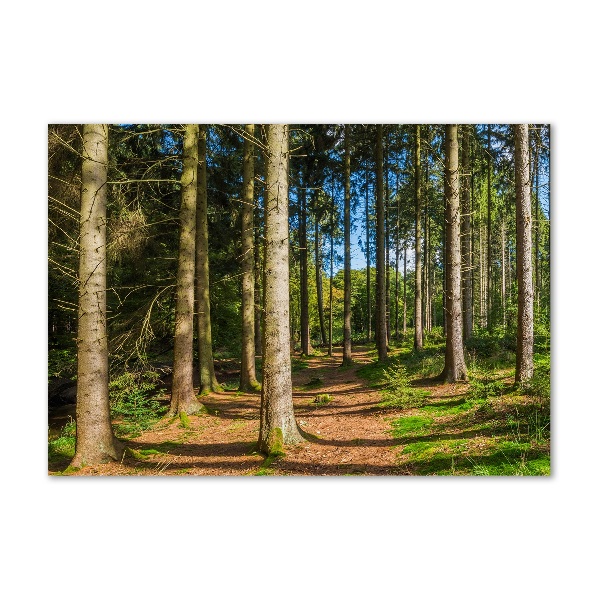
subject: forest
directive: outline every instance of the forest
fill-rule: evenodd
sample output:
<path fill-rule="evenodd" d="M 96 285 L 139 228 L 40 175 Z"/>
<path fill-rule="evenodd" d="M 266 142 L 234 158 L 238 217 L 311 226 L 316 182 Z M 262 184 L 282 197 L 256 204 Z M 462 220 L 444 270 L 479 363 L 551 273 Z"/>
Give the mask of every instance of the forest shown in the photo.
<path fill-rule="evenodd" d="M 353 124 L 57 124 L 48 126 L 48 474 L 53 475 L 243 475 L 258 476 L 365 475 L 550 476 L 550 126 L 543 124 Z"/>

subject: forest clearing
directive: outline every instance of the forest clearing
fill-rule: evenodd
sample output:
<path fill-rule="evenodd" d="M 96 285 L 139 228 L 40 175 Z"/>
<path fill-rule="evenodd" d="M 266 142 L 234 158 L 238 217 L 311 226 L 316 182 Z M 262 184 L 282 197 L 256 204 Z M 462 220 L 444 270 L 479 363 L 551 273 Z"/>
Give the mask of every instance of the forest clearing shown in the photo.
<path fill-rule="evenodd" d="M 549 126 L 541 125 L 109 125 L 49 126 L 49 474 L 72 475 L 550 475 L 550 277 Z"/>
<path fill-rule="evenodd" d="M 324 355 L 293 359 L 294 410 L 307 442 L 289 448 L 283 455 L 264 458 L 256 449 L 259 421 L 260 395 L 235 391 L 240 377 L 222 370 L 225 390 L 203 398 L 208 413 L 188 417 L 185 423 L 178 417 L 159 417 L 168 407 L 168 394 L 162 394 L 162 407 L 146 415 L 145 431 L 131 433 L 121 461 L 82 468 L 78 475 L 378 475 L 547 475 L 550 471 L 549 422 L 549 390 L 538 386 L 526 393 L 514 389 L 509 367 L 490 371 L 489 366 L 500 359 L 479 361 L 476 384 L 445 384 L 433 379 L 440 362 L 440 347 L 417 357 L 407 345 L 392 352 L 392 362 L 409 362 L 415 380 L 399 388 L 374 361 L 374 347 L 355 347 L 353 366 L 340 368 L 341 353 L 337 348 L 332 357 Z M 68 423 L 71 417 L 62 416 L 54 421 L 49 468 L 51 474 L 59 474 L 68 466 L 75 448 L 74 429 Z M 116 424 L 117 431 L 128 432 L 128 418 Z M 541 369 L 548 362 L 540 357 Z"/>

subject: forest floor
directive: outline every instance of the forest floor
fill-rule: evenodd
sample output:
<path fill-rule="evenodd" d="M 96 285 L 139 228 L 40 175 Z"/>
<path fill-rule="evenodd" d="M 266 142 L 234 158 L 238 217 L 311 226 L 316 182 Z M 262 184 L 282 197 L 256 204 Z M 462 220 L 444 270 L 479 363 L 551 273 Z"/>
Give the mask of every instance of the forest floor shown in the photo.
<path fill-rule="evenodd" d="M 307 440 L 303 443 L 286 447 L 284 456 L 266 458 L 256 450 L 259 426 L 260 393 L 248 394 L 231 390 L 202 397 L 208 413 L 189 417 L 185 423 L 178 418 L 163 417 L 146 430 L 124 441 L 128 448 L 120 461 L 78 470 L 74 475 L 491 475 L 546 475 L 550 474 L 549 403 L 513 390 L 510 369 L 484 370 L 482 377 L 469 384 L 444 384 L 428 376 L 439 368 L 439 351 L 419 354 L 398 348 L 392 351 L 391 362 L 384 366 L 374 362 L 375 354 L 372 346 L 353 347 L 353 366 L 341 367 L 341 348 L 334 348 L 334 355 L 292 359 L 293 396 L 296 419 Z M 70 452 L 55 453 L 49 459 L 49 474 L 61 474 L 68 465 Z M 411 374 L 397 366 L 405 364 L 412 366 Z M 236 381 L 224 379 L 225 387 L 233 387 Z M 390 377 L 390 368 L 401 377 Z"/>

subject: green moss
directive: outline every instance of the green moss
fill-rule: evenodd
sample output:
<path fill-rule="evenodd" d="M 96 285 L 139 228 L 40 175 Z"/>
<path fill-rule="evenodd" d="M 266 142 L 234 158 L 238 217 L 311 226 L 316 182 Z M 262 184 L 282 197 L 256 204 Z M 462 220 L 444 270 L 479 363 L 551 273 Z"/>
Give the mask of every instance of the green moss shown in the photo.
<path fill-rule="evenodd" d="M 67 475 L 75 473 L 80 470 L 80 468 L 69 465 L 62 471 L 62 475 Z"/>
<path fill-rule="evenodd" d="M 281 428 L 273 428 L 270 432 L 267 441 L 268 457 L 284 456 L 283 445 L 283 434 Z"/>
<path fill-rule="evenodd" d="M 186 412 L 182 410 L 179 414 L 180 421 L 181 427 L 185 428 L 189 428 L 190 427 L 190 423 L 189 418 Z"/>

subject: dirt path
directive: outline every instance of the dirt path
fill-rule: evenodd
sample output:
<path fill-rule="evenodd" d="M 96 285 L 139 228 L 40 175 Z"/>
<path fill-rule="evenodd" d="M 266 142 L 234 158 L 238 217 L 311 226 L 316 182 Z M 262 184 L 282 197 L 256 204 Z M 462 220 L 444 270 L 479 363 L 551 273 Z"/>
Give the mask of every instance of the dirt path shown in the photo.
<path fill-rule="evenodd" d="M 356 364 L 349 368 L 340 368 L 341 349 L 334 349 L 334 356 L 310 357 L 307 367 L 293 373 L 294 402 L 297 421 L 310 441 L 286 448 L 286 455 L 271 462 L 255 451 L 259 425 L 260 394 L 242 394 L 238 392 L 225 392 L 208 396 L 204 400 L 210 414 L 189 417 L 190 427 L 183 428 L 179 420 L 163 421 L 155 428 L 130 441 L 128 445 L 139 453 L 134 456 L 128 455 L 119 463 L 81 469 L 78 475 L 298 475 L 392 475 L 401 473 L 396 465 L 394 445 L 399 443 L 386 433 L 388 427 L 386 421 L 391 415 L 377 407 L 380 397 L 377 391 L 367 386 L 355 373 L 358 368 L 371 360 L 366 347 L 356 347 L 352 353 Z M 329 403 L 318 405 L 314 401 L 317 394 L 330 394 L 333 398 Z"/>

